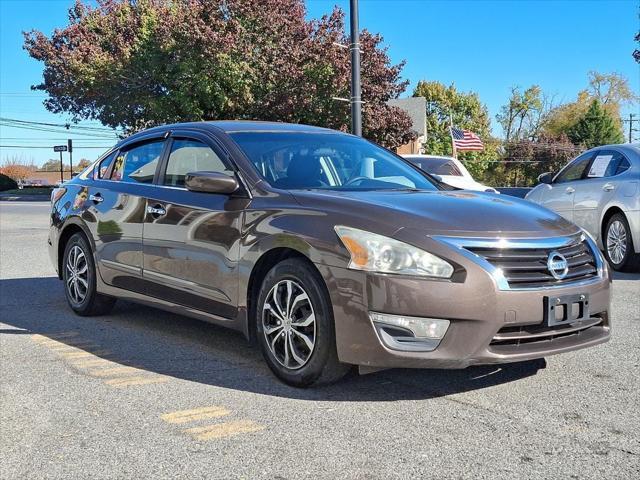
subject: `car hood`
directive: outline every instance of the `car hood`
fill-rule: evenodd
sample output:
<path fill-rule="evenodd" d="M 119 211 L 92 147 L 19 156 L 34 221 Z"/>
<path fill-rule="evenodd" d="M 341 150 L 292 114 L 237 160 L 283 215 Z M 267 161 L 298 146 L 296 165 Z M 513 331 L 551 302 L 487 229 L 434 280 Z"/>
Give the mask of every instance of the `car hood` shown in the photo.
<path fill-rule="evenodd" d="M 419 229 L 429 235 L 449 235 L 482 237 L 493 236 L 538 238 L 576 234 L 579 228 L 549 210 L 521 199 L 492 193 L 464 191 L 352 191 L 308 190 L 290 192 L 303 207 L 332 213 L 338 223 L 388 235 L 404 228 Z"/>

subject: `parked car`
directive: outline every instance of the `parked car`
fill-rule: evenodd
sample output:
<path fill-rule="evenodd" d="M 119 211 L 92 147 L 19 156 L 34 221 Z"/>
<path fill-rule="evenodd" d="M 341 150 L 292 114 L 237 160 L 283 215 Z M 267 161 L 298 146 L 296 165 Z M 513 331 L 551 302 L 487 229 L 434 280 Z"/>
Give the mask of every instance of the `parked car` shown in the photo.
<path fill-rule="evenodd" d="M 460 189 L 496 193 L 500 193 L 498 190 L 475 181 L 462 162 L 452 157 L 443 156 L 421 155 L 410 154 L 412 155 L 402 155 L 408 160 L 422 170 L 434 176 L 439 180 L 446 184 Z"/>
<path fill-rule="evenodd" d="M 303 386 L 337 380 L 355 364 L 363 371 L 388 367 L 463 368 L 470 365 L 523 361 L 595 345 L 609 340 L 610 275 L 594 242 L 576 226 L 552 212 L 524 200 L 484 193 L 444 189 L 433 179 L 398 156 L 359 137 L 321 128 L 277 123 L 223 121 L 171 125 L 147 130 L 122 141 L 86 170 L 52 193 L 50 252 L 71 308 L 80 315 L 106 314 L 120 297 L 234 328 L 259 344 L 267 364 L 280 379 L 292 385 Z"/>
<path fill-rule="evenodd" d="M 558 173 L 545 173 L 537 179 L 542 182 L 526 195 L 526 199 L 553 210 L 584 229 L 593 237 L 614 269 L 625 271 L 640 271 L 640 146 L 630 144 L 601 146 L 587 151 L 570 162 Z"/>

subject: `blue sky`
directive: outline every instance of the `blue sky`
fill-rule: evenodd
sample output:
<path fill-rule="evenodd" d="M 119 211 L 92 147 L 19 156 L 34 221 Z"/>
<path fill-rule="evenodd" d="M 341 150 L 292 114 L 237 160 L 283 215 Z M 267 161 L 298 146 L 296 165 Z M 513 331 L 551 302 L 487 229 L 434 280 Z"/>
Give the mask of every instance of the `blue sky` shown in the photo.
<path fill-rule="evenodd" d="M 477 92 L 488 107 L 493 119 L 508 97 L 512 85 L 526 87 L 537 83 L 547 92 L 556 96 L 556 101 L 571 101 L 586 85 L 588 71 L 617 72 L 629 78 L 634 89 L 640 93 L 640 69 L 630 56 L 634 46 L 633 37 L 640 27 L 637 1 L 460 1 L 394 0 L 360 0 L 360 26 L 383 35 L 393 61 L 407 60 L 403 76 L 412 83 L 405 95 L 409 95 L 419 79 L 437 80 L 448 84 L 453 82 L 460 90 Z M 28 87 L 41 81 L 42 65 L 30 59 L 22 47 L 22 30 L 38 29 L 48 34 L 55 28 L 66 25 L 66 10 L 73 0 L 0 0 L 0 116 L 38 122 L 65 123 L 67 116 L 49 114 L 42 105 L 44 94 L 30 91 Z M 56 133 L 0 127 L 0 145 L 50 146 L 64 142 L 69 135 L 64 132 Z M 114 141 L 108 138 L 72 135 L 76 144 L 98 148 L 75 148 L 74 160 L 95 158 Z M 50 149 L 0 148 L 0 162 L 8 155 L 19 154 L 40 164 L 55 156 Z M 317 17 L 330 11 L 334 4 L 348 10 L 348 0 L 309 0 L 307 4 L 309 17 Z M 83 122 L 88 127 L 100 127 L 97 122 Z M 499 132 L 494 119 L 494 132 Z M 631 111 L 640 112 L 637 105 Z"/>

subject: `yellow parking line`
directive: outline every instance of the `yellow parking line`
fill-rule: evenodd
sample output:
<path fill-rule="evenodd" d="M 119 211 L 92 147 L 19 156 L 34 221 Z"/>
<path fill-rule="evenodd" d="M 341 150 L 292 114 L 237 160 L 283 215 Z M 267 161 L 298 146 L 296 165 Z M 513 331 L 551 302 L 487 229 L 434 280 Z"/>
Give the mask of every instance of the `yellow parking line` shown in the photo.
<path fill-rule="evenodd" d="M 83 342 L 87 340 L 80 337 L 71 337 L 68 339 L 63 338 L 61 339 L 50 339 L 48 338 L 44 340 L 39 341 L 40 344 L 45 345 L 66 345 L 75 342 Z"/>
<path fill-rule="evenodd" d="M 98 346 L 94 343 L 88 342 L 83 343 L 67 344 L 62 344 L 62 343 L 57 346 L 48 347 L 54 351 L 61 351 L 77 349 L 94 348 Z"/>
<path fill-rule="evenodd" d="M 216 406 L 212 406 L 210 407 L 205 407 L 187 410 L 173 412 L 161 415 L 161 419 L 169 423 L 185 423 L 207 418 L 215 418 L 224 416 L 230 414 L 231 412 L 225 408 Z"/>
<path fill-rule="evenodd" d="M 140 372 L 140 369 L 134 367 L 128 366 L 120 366 L 116 367 L 107 368 L 99 369 L 95 369 L 88 372 L 91 375 L 97 377 L 106 377 L 125 373 L 129 373 Z"/>
<path fill-rule="evenodd" d="M 256 432 L 264 429 L 265 427 L 252 421 L 244 420 L 235 421 L 201 427 L 197 427 L 184 430 L 184 432 L 193 436 L 198 440 L 205 440 L 216 439 L 244 433 Z"/>
<path fill-rule="evenodd" d="M 72 365 L 79 368 L 93 367 L 100 366 L 105 366 L 108 364 L 115 364 L 112 360 L 102 358 L 98 358 L 82 359 L 81 357 L 80 361 L 72 361 Z"/>
<path fill-rule="evenodd" d="M 112 352 L 108 350 L 98 350 L 93 352 L 89 351 L 67 352 L 61 353 L 61 356 L 68 359 L 71 359 L 87 357 L 107 355 L 111 354 Z"/>
<path fill-rule="evenodd" d="M 154 377 L 142 376 L 136 377 L 129 377 L 110 379 L 105 381 L 105 384 L 118 388 L 129 386 L 150 384 L 167 382 L 169 378 L 158 376 Z"/>
<path fill-rule="evenodd" d="M 79 331 L 68 331 L 66 332 L 54 333 L 45 335 L 41 334 L 36 334 L 31 337 L 34 341 L 39 342 L 43 342 L 53 340 L 57 340 L 67 338 L 75 337 L 79 335 Z"/>

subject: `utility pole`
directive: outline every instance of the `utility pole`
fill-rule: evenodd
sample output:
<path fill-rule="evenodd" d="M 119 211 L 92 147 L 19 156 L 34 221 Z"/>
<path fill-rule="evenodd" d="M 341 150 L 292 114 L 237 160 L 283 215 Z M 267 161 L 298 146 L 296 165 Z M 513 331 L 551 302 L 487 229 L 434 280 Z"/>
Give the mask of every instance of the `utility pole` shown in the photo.
<path fill-rule="evenodd" d="M 624 123 L 628 122 L 629 123 L 628 136 L 628 142 L 631 143 L 633 142 L 633 132 L 635 132 L 639 130 L 634 128 L 633 129 L 634 122 L 640 122 L 640 119 L 635 119 L 636 115 L 637 114 L 631 113 L 630 113 L 628 119 L 622 119 L 623 124 Z"/>
<path fill-rule="evenodd" d="M 351 65 L 351 113 L 352 133 L 358 136 L 362 136 L 362 119 L 361 108 L 362 104 L 361 95 L 360 54 L 359 29 L 358 20 L 358 0 L 350 0 L 350 35 Z"/>

